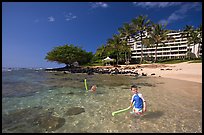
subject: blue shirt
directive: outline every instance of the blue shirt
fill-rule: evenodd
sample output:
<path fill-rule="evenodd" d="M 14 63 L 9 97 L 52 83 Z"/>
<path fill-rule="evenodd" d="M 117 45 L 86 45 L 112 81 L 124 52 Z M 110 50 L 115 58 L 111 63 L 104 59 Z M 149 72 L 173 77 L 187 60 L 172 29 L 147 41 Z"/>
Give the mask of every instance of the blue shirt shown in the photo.
<path fill-rule="evenodd" d="M 136 108 L 142 109 L 143 107 L 143 99 L 142 94 L 138 93 L 136 95 L 135 93 L 132 97 L 131 103 L 132 101 L 132 103 L 135 102 L 134 105 L 135 109 Z"/>

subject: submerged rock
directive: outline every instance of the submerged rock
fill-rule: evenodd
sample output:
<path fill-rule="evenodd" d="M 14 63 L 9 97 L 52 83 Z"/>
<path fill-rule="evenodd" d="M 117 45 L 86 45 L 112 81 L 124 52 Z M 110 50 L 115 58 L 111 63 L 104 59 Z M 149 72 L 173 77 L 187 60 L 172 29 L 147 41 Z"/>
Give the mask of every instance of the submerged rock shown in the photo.
<path fill-rule="evenodd" d="M 33 124 L 34 122 L 34 124 L 39 126 L 39 128 L 42 128 L 46 130 L 47 131 L 54 131 L 59 128 L 63 126 L 65 123 L 65 119 L 63 118 L 57 117 L 52 115 L 46 114 L 42 115 L 44 116 L 40 116 L 34 120 Z"/>
<path fill-rule="evenodd" d="M 5 132 L 12 132 L 19 133 L 19 132 L 23 133 L 28 132 L 33 133 L 38 132 L 52 131 L 56 130 L 61 127 L 65 124 L 65 119 L 60 117 L 53 116 L 53 108 L 46 110 L 39 106 L 40 107 L 35 107 L 22 109 L 10 112 L 10 113 L 2 115 L 2 131 Z"/>
<path fill-rule="evenodd" d="M 81 113 L 85 112 L 85 109 L 80 107 L 71 107 L 73 108 L 69 108 L 66 113 L 65 115 L 67 116 L 76 115 L 80 114 Z"/>

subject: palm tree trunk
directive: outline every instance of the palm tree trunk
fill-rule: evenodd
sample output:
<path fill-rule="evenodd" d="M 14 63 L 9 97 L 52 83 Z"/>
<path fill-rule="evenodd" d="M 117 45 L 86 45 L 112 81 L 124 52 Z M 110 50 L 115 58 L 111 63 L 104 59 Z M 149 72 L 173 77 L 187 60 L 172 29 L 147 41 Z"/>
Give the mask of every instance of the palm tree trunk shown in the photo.
<path fill-rule="evenodd" d="M 195 43 L 194 46 L 194 52 L 196 55 L 195 48 Z"/>
<path fill-rule="evenodd" d="M 129 58 L 129 53 L 126 54 L 128 54 L 127 58 L 128 60 L 128 64 L 129 66 L 130 59 Z"/>
<path fill-rule="evenodd" d="M 128 53 L 126 52 L 126 47 L 125 47 L 125 62 L 127 63 L 127 56 L 126 53 Z M 126 43 L 128 43 L 128 39 L 129 37 L 126 38 Z M 126 45 L 128 45 L 126 44 Z"/>
<path fill-rule="evenodd" d="M 190 45 L 189 46 L 189 47 L 188 53 L 189 51 L 188 55 L 189 55 L 188 57 L 190 61 Z"/>
<path fill-rule="evenodd" d="M 117 66 L 118 64 L 118 51 L 117 53 Z"/>
<path fill-rule="evenodd" d="M 155 53 L 155 64 L 157 61 L 157 49 L 158 43 L 156 44 Z"/>
<path fill-rule="evenodd" d="M 127 59 L 126 52 L 125 50 L 125 63 L 127 63 Z"/>
<path fill-rule="evenodd" d="M 142 63 L 143 59 L 143 50 L 142 37 L 142 32 L 140 33 L 141 39 L 141 54 L 140 65 Z"/>
<path fill-rule="evenodd" d="M 200 42 L 198 45 L 197 57 L 199 58 L 200 46 Z"/>

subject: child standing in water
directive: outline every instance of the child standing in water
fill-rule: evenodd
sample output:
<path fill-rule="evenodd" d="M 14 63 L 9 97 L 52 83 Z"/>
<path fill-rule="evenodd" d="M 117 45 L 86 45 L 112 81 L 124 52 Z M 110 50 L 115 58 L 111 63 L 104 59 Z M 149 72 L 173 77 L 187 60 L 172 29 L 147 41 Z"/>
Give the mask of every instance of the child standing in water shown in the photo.
<path fill-rule="evenodd" d="M 146 102 L 143 97 L 141 93 L 138 92 L 138 87 L 136 85 L 132 85 L 131 87 L 131 91 L 133 94 L 130 105 L 131 108 L 133 106 L 133 113 L 137 114 L 141 114 L 146 111 Z M 133 104 L 133 102 L 134 103 L 134 107 Z"/>

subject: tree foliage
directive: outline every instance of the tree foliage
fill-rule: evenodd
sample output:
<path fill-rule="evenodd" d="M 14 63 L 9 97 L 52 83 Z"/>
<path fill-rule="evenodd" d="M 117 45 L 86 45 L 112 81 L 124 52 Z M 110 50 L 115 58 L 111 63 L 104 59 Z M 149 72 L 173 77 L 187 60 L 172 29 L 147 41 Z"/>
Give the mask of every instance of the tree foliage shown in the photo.
<path fill-rule="evenodd" d="M 174 37 L 168 36 L 167 35 L 170 31 L 165 29 L 165 25 L 158 24 L 154 24 L 151 20 L 146 17 L 148 16 L 146 16 L 141 15 L 136 18 L 132 19 L 130 23 L 124 23 L 122 27 L 118 28 L 119 33 L 112 36 L 111 38 L 107 39 L 107 43 L 98 48 L 94 56 L 95 60 L 96 61 L 100 59 L 103 59 L 108 56 L 112 58 L 116 59 L 116 63 L 123 63 L 128 62 L 130 57 L 131 57 L 131 47 L 128 43 L 130 39 L 134 39 L 136 41 L 140 41 L 141 45 L 141 52 L 140 63 L 144 62 L 143 61 L 143 48 L 144 46 L 155 47 L 155 57 L 154 62 L 157 62 L 157 47 L 161 45 L 167 45 L 163 42 L 170 40 L 175 41 Z M 198 50 L 202 44 L 202 23 L 196 30 L 191 26 L 186 25 L 181 37 L 183 38 L 187 38 L 188 42 L 188 48 L 189 46 L 188 52 L 190 49 L 190 45 L 195 47 L 196 44 L 199 44 Z M 146 36 L 146 31 L 150 35 Z M 147 58 L 153 60 L 151 55 L 151 58 Z"/>
<path fill-rule="evenodd" d="M 136 17 L 138 18 L 133 19 L 131 25 L 135 32 L 137 36 L 135 36 L 135 40 L 140 40 L 141 42 L 141 54 L 140 63 L 144 62 L 143 61 L 143 43 L 142 45 L 143 41 L 143 36 L 145 31 L 148 32 L 150 32 L 148 31 L 152 28 L 151 27 L 152 22 L 148 19 L 147 20 L 147 16 L 139 15 L 141 16 Z"/>
<path fill-rule="evenodd" d="M 44 58 L 49 61 L 50 61 L 54 62 L 53 61 L 57 62 L 61 64 L 62 63 L 66 64 L 68 66 L 73 65 L 71 64 L 77 61 L 80 64 L 85 64 L 89 62 L 90 62 L 90 61 L 93 56 L 92 52 L 87 52 L 81 48 L 73 45 L 71 44 L 72 45 L 65 44 L 67 45 L 55 47 L 54 49 L 47 53 L 46 57 Z"/>
<path fill-rule="evenodd" d="M 170 32 L 169 31 L 165 29 L 165 25 L 162 26 L 162 24 L 153 24 L 152 27 L 153 25 L 151 32 L 149 34 L 149 38 L 148 36 L 147 41 L 149 41 L 149 45 L 155 46 L 155 58 L 154 62 L 157 62 L 157 48 L 159 44 L 161 44 L 165 45 L 165 43 L 164 43 L 169 37 L 166 35 Z"/>
<path fill-rule="evenodd" d="M 194 46 L 194 51 L 195 49 L 195 45 L 198 44 L 199 44 L 198 50 L 199 48 L 200 50 L 200 43 L 202 43 L 202 37 L 201 37 L 202 35 L 200 30 L 202 29 L 202 25 L 200 25 L 198 29 L 196 29 L 192 26 L 190 25 L 186 25 L 184 28 L 184 33 L 182 35 L 183 38 L 187 38 L 188 42 L 188 46 L 189 48 L 187 54 L 188 58 L 191 59 L 190 55 L 188 54 L 191 54 L 190 47 L 190 46 Z M 200 51 L 196 52 L 199 53 L 199 52 Z"/>

